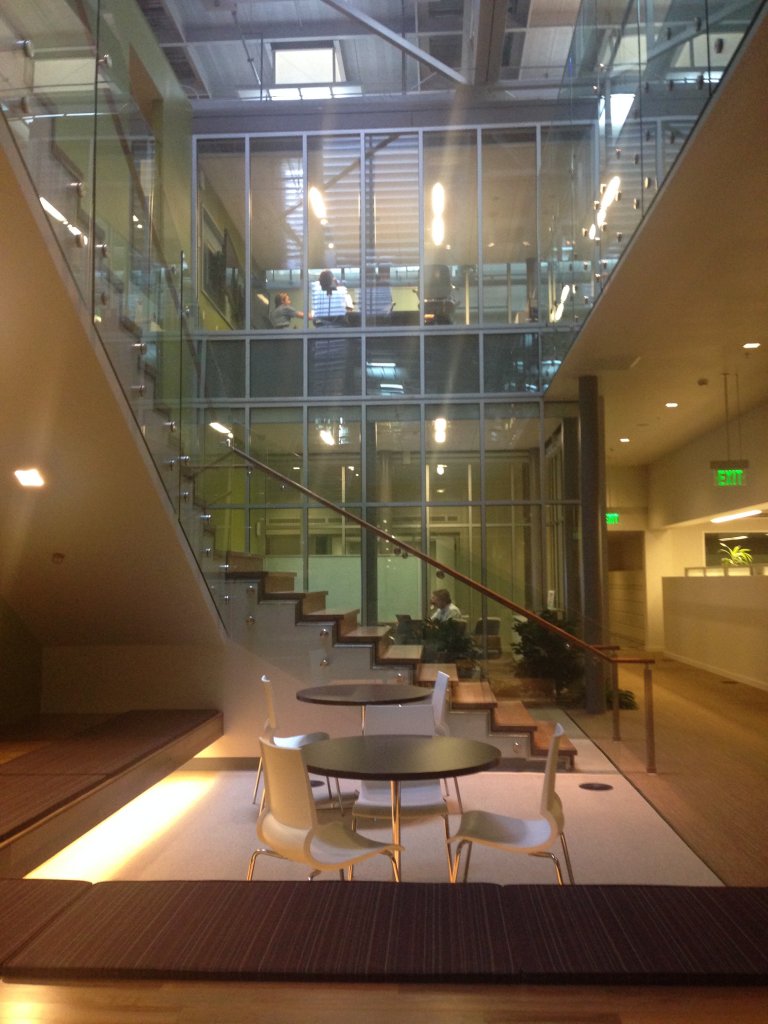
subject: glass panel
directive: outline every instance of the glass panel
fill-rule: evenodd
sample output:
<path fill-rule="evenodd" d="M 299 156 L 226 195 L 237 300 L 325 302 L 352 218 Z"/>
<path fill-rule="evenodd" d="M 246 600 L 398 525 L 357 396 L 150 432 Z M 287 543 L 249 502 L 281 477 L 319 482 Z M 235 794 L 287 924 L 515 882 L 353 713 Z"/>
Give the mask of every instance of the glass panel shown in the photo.
<path fill-rule="evenodd" d="M 532 319 L 549 319 L 555 322 L 583 316 L 594 297 L 600 265 L 599 232 L 592 231 L 593 238 L 588 237 L 595 219 L 594 199 L 596 191 L 592 128 L 587 125 L 566 126 L 542 129 L 541 212 L 540 234 L 543 241 L 542 258 L 545 262 L 539 277 L 533 264 L 529 265 L 529 300 Z"/>
<path fill-rule="evenodd" d="M 419 160 L 418 137 L 414 134 L 366 134 L 365 141 L 365 214 L 366 256 L 365 291 L 363 305 L 367 324 L 388 326 L 417 325 L 419 321 L 418 305 L 419 223 Z"/>
<path fill-rule="evenodd" d="M 337 324 L 341 321 L 353 326 L 360 323 L 359 311 L 344 313 L 356 307 L 360 282 L 360 137 L 356 135 L 342 136 L 327 135 L 310 139 L 308 145 L 308 236 L 310 276 L 310 304 L 318 326 L 323 326 L 329 321 Z M 329 272 L 321 283 L 320 276 L 323 271 Z"/>
<path fill-rule="evenodd" d="M 470 394 L 479 392 L 479 357 L 478 338 L 474 335 L 441 335 L 425 338 L 425 392 L 429 394 Z"/>
<path fill-rule="evenodd" d="M 218 140 L 210 139 L 198 141 L 197 158 L 198 196 L 198 286 L 199 326 L 207 331 L 242 329 L 245 325 L 246 304 L 245 267 L 245 147 L 243 139 Z"/>
<path fill-rule="evenodd" d="M 245 378 L 245 341 L 238 339 L 208 339 L 205 345 L 206 362 L 205 383 L 205 397 L 210 398 L 233 397 L 244 398 Z"/>
<path fill-rule="evenodd" d="M 477 185 L 477 145 L 475 131 L 427 132 L 424 137 L 424 231 L 423 308 L 425 324 L 476 323 L 478 318 L 477 266 L 478 262 Z"/>
<path fill-rule="evenodd" d="M 250 410 L 249 455 L 270 466 L 288 478 L 299 483 L 303 483 L 304 439 L 302 410 L 298 408 L 255 408 Z M 251 484 L 251 498 L 253 502 L 270 505 L 303 504 L 304 498 L 301 493 L 259 471 L 254 471 Z"/>
<path fill-rule="evenodd" d="M 382 503 L 399 502 L 420 502 L 422 498 L 420 413 L 418 407 L 399 406 L 367 408 L 366 452 L 367 499 L 372 502 Z"/>
<path fill-rule="evenodd" d="M 300 138 L 268 138 L 250 140 L 250 184 L 252 304 L 251 314 L 252 328 L 270 329 L 302 325 L 304 306 L 303 281 L 304 205 L 304 180 L 302 142 Z M 296 316 L 288 316 L 286 309 L 295 310 Z"/>
<path fill-rule="evenodd" d="M 308 356 L 308 379 L 309 395 L 316 396 L 361 395 L 361 342 L 359 338 L 329 337 L 319 336 L 309 339 Z"/>
<path fill-rule="evenodd" d="M 528 261 L 537 259 L 536 129 L 489 129 L 482 133 L 483 291 L 483 321 L 491 323 L 527 323 L 530 317 L 530 306 L 528 290 Z"/>
<path fill-rule="evenodd" d="M 471 578 L 479 579 L 482 573 L 480 509 L 463 506 L 430 508 L 427 512 L 428 538 L 428 552 L 430 556 L 446 566 Z M 428 571 L 430 595 L 436 590 L 448 590 L 453 604 L 459 608 L 463 620 L 467 623 L 472 614 L 479 611 L 479 595 L 459 582 L 447 576 L 439 576 L 431 567 Z M 452 659 L 441 651 L 432 651 L 427 653 L 432 660 L 447 661 Z"/>
<path fill-rule="evenodd" d="M 308 513 L 308 586 L 310 590 L 326 591 L 326 608 L 361 608 L 361 581 L 360 560 L 361 528 L 328 510 L 312 508 Z"/>
<path fill-rule="evenodd" d="M 188 467 L 193 471 L 185 479 L 190 490 L 183 507 L 189 509 L 190 519 L 197 518 L 202 530 L 203 547 L 209 549 L 212 556 L 222 563 L 227 552 L 248 550 L 245 523 L 245 509 L 248 498 L 248 475 L 245 468 L 231 452 L 225 436 L 210 427 L 210 423 L 218 423 L 232 431 L 234 445 L 242 448 L 245 435 L 245 415 L 242 407 L 215 406 L 204 410 L 200 464 Z"/>
<path fill-rule="evenodd" d="M 375 612 L 374 621 L 396 625 L 398 615 L 410 615 L 417 623 L 423 618 L 426 608 L 422 584 L 424 565 L 417 557 L 407 557 L 397 546 L 380 539 L 376 539 L 367 546 L 373 554 L 367 569 L 369 589 L 375 596 Z M 395 507 L 384 509 L 368 509 L 367 520 L 417 550 L 422 550 L 422 538 L 420 509 L 416 507 Z M 418 638 L 409 631 L 394 632 L 397 642 L 404 643 L 418 642 Z"/>
<path fill-rule="evenodd" d="M 530 392 L 539 390 L 539 336 L 533 332 L 507 335 L 486 335 L 484 339 L 484 384 L 486 392 Z"/>
<path fill-rule="evenodd" d="M 250 392 L 252 398 L 285 397 L 299 396 L 303 394 L 303 344 L 301 339 L 292 337 L 273 340 L 262 338 L 250 344 Z"/>
<path fill-rule="evenodd" d="M 486 573 L 487 585 L 494 591 L 520 605 L 535 610 L 542 607 L 542 596 L 541 534 L 538 524 L 539 506 L 509 505 L 505 506 L 491 506 L 486 509 Z"/>
<path fill-rule="evenodd" d="M 421 393 L 419 338 L 415 337 L 398 337 L 393 339 L 387 338 L 368 338 L 366 344 L 366 394 L 397 399 L 405 394 Z"/>
<path fill-rule="evenodd" d="M 524 501 L 537 499 L 540 495 L 541 418 L 539 402 L 512 404 L 495 404 L 486 406 L 484 430 L 485 501 Z"/>
<path fill-rule="evenodd" d="M 361 431 L 360 408 L 355 406 L 317 407 L 308 410 L 309 489 L 338 505 L 360 502 L 362 493 L 361 474 Z"/>
<path fill-rule="evenodd" d="M 479 501 L 481 497 L 480 488 L 480 441 L 479 408 L 476 404 L 429 406 L 425 409 L 426 495 L 428 502 L 439 503 L 451 501 Z"/>

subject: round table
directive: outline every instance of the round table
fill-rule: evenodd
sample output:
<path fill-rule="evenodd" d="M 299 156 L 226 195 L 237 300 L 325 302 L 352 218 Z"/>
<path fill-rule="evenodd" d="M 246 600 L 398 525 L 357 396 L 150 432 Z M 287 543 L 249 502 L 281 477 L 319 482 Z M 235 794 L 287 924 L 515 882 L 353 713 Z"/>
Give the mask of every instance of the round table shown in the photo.
<path fill-rule="evenodd" d="M 310 703 L 344 706 L 359 706 L 361 710 L 361 726 L 363 733 L 365 728 L 365 705 L 382 705 L 403 704 L 431 699 L 431 691 L 427 688 L 404 684 L 380 682 L 346 682 L 306 688 L 297 692 L 296 696 L 298 700 Z"/>
<path fill-rule="evenodd" d="M 460 737 L 399 735 L 362 735 L 317 741 L 301 748 L 309 772 L 333 778 L 390 780 L 392 797 L 392 827 L 394 843 L 400 844 L 400 782 L 408 780 L 447 778 L 476 773 L 496 765 L 501 757 L 501 750 L 485 742 Z M 395 856 L 400 877 L 400 856 L 397 850 Z"/>

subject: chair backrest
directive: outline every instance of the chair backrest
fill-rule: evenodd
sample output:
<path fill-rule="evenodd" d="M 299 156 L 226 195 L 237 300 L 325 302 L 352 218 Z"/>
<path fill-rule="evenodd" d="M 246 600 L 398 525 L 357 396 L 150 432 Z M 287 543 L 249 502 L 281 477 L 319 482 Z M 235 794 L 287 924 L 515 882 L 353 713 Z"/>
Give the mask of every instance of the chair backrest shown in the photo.
<path fill-rule="evenodd" d="M 434 722 L 434 730 L 437 735 L 449 735 L 449 731 L 447 719 L 449 678 L 448 674 L 442 671 L 437 671 L 432 697 L 432 703 Z"/>
<path fill-rule="evenodd" d="M 266 799 L 265 804 L 265 813 L 281 826 L 291 829 L 307 831 L 317 826 L 316 808 L 306 767 L 301 749 L 277 746 L 267 737 L 260 737 L 264 771 Z"/>
<path fill-rule="evenodd" d="M 501 621 L 499 617 L 486 617 L 477 620 L 474 630 L 474 635 L 496 636 L 500 634 L 500 629 Z"/>
<path fill-rule="evenodd" d="M 269 738 L 277 733 L 277 721 L 275 709 L 273 687 L 271 681 L 266 675 L 262 675 L 260 681 L 262 685 L 266 707 L 267 715 L 264 725 L 264 729 L 265 735 Z"/>
<path fill-rule="evenodd" d="M 564 825 L 564 814 L 561 801 L 555 789 L 555 784 L 557 772 L 560 740 L 564 733 L 563 724 L 557 723 L 553 731 L 548 750 L 543 782 L 540 809 L 541 814 L 552 817 L 557 824 L 559 831 L 562 832 Z"/>
<path fill-rule="evenodd" d="M 430 736 L 434 734 L 434 715 L 431 703 L 425 704 L 391 705 L 371 705 L 366 708 L 365 731 L 367 735 L 413 735 Z"/>

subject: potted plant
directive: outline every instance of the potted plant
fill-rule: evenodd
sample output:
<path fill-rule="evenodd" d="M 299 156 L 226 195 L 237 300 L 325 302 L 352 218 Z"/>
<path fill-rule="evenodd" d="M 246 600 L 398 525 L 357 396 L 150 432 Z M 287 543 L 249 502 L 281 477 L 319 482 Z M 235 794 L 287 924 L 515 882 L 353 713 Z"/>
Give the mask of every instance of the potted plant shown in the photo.
<path fill-rule="evenodd" d="M 748 548 L 736 544 L 731 547 L 721 541 L 720 547 L 721 557 L 721 564 L 724 566 L 738 566 L 749 565 L 753 560 L 751 552 Z"/>
<path fill-rule="evenodd" d="M 434 661 L 452 663 L 456 665 L 460 677 L 465 678 L 471 675 L 474 669 L 476 652 L 471 638 L 466 632 L 466 622 L 451 619 L 443 622 L 430 622 L 425 625 L 425 644 L 432 655 Z"/>
<path fill-rule="evenodd" d="M 549 682 L 556 701 L 560 699 L 564 691 L 570 691 L 581 682 L 584 670 L 583 656 L 580 650 L 572 646 L 565 638 L 532 618 L 517 622 L 515 629 L 519 638 L 511 647 L 519 659 L 516 671 L 518 675 Z M 540 618 L 570 632 L 574 631 L 572 624 L 561 620 L 550 609 L 540 612 Z"/>

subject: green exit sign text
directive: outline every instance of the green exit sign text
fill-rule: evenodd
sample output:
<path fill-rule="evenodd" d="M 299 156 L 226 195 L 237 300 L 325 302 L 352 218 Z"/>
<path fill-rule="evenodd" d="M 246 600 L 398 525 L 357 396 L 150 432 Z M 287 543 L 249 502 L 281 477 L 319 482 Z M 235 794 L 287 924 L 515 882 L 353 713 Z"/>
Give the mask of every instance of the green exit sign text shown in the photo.
<path fill-rule="evenodd" d="M 748 460 L 731 460 L 729 461 L 714 461 L 709 464 L 713 472 L 715 485 L 719 487 L 740 487 L 746 484 L 745 471 L 748 466 Z"/>
<path fill-rule="evenodd" d="M 619 521 L 619 512 L 606 512 L 605 519 L 606 525 L 618 525 Z"/>

